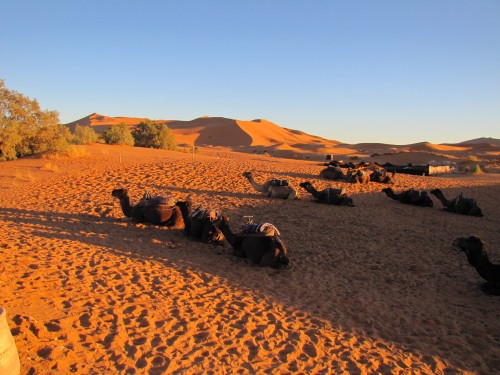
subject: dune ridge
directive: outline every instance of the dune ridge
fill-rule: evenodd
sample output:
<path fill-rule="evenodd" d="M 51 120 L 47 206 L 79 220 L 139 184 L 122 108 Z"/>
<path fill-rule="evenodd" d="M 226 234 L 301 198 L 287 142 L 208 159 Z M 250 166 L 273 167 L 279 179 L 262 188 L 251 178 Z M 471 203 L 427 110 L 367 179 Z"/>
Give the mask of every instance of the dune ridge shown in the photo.
<path fill-rule="evenodd" d="M 493 138 L 480 138 L 455 144 L 433 144 L 429 142 L 422 142 L 406 145 L 395 145 L 380 143 L 370 143 L 348 144 L 308 134 L 303 131 L 285 128 L 265 119 L 243 120 L 238 120 L 221 117 L 214 117 L 204 116 L 190 121 L 170 120 L 155 120 L 167 124 L 174 134 L 177 142 L 182 147 L 207 146 L 228 148 L 233 151 L 256 153 L 266 153 L 280 157 L 289 157 L 316 160 L 324 159 L 326 155 L 332 155 L 338 158 L 362 158 L 367 159 L 376 153 L 390 153 L 415 152 L 428 153 L 422 162 L 427 163 L 432 160 L 449 160 L 476 154 L 496 159 L 500 159 L 500 141 Z M 65 125 L 73 129 L 78 124 L 92 127 L 100 134 L 110 127 L 122 123 L 132 127 L 147 119 L 143 118 L 115 117 L 104 116 L 96 113 Z"/>

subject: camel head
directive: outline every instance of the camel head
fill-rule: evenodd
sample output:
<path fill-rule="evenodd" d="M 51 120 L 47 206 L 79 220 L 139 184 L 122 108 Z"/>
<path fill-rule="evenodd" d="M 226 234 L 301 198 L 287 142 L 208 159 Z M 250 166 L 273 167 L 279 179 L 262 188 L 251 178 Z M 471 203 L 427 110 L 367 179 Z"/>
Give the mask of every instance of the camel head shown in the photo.
<path fill-rule="evenodd" d="M 252 177 L 252 173 L 250 171 L 246 171 L 242 173 L 242 176 L 247 178 L 251 178 Z"/>
<path fill-rule="evenodd" d="M 342 195 L 340 205 L 342 206 L 355 207 L 354 202 L 353 204 L 353 199 L 345 195 Z"/>
<path fill-rule="evenodd" d="M 276 263 L 280 265 L 285 265 L 286 267 L 289 263 L 288 253 L 286 248 L 284 244 L 280 241 L 276 241 L 276 254 L 275 252 L 276 258 Z"/>
<path fill-rule="evenodd" d="M 111 196 L 116 197 L 116 198 L 121 199 L 124 197 L 128 194 L 128 190 L 124 188 L 118 188 L 120 189 L 116 189 L 112 190 Z"/>
<path fill-rule="evenodd" d="M 306 181 L 301 183 L 298 185 L 306 190 L 312 186 L 312 184 L 308 181 Z"/>
<path fill-rule="evenodd" d="M 487 256 L 487 252 L 482 241 L 479 237 L 473 236 L 463 237 L 457 238 L 452 242 L 453 246 L 462 251 L 466 254 L 469 262 L 472 266 L 476 266 L 480 260 Z"/>

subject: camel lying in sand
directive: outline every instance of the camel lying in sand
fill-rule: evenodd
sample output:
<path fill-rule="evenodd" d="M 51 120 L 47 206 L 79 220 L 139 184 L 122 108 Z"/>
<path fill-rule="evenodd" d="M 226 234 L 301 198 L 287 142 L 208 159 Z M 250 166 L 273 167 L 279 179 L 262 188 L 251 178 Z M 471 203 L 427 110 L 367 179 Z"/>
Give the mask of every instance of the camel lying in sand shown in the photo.
<path fill-rule="evenodd" d="M 465 215 L 482 217 L 483 215 L 481 210 L 474 199 L 468 198 L 463 197 L 462 192 L 458 196 L 451 200 L 446 199 L 443 193 L 440 189 L 433 189 L 430 193 L 436 196 L 440 200 L 443 205 L 445 210 L 447 211 Z"/>
<path fill-rule="evenodd" d="M 204 243 L 223 244 L 224 240 L 224 236 L 218 227 L 221 217 L 217 211 L 210 209 L 203 209 L 200 207 L 191 212 L 191 204 L 184 204 L 186 203 L 180 205 L 181 210 L 185 225 L 185 232 L 187 236 Z"/>
<path fill-rule="evenodd" d="M 397 194 L 393 190 L 393 189 L 389 187 L 382 190 L 386 195 L 392 199 L 406 204 L 410 204 L 423 207 L 433 207 L 433 202 L 427 193 L 427 191 L 410 189 Z"/>
<path fill-rule="evenodd" d="M 392 184 L 394 179 L 395 173 L 396 172 L 388 172 L 385 170 L 382 171 L 378 170 L 374 170 L 370 175 L 370 181 L 380 183 L 388 184 Z"/>
<path fill-rule="evenodd" d="M 464 252 L 467 256 L 469 264 L 476 268 L 477 273 L 486 281 L 480 288 L 486 293 L 496 295 L 500 295 L 500 265 L 494 264 L 490 261 L 486 247 L 480 238 L 473 236 L 463 238 L 458 238 L 453 241 L 453 246 Z"/>
<path fill-rule="evenodd" d="M 129 194 L 127 189 L 120 188 L 112 191 L 112 196 L 119 199 L 121 208 L 123 213 L 126 217 L 130 218 L 139 223 L 145 222 L 150 224 L 166 226 L 177 229 L 181 229 L 185 226 L 181 210 L 179 206 L 186 202 L 177 202 L 173 205 L 174 200 L 170 197 L 164 197 L 160 196 L 152 197 L 145 196 L 137 204 L 133 205 L 131 203 Z"/>
<path fill-rule="evenodd" d="M 251 172 L 247 171 L 242 174 L 250 183 L 254 189 L 258 192 L 266 194 L 268 197 L 284 199 L 296 199 L 298 196 L 296 190 L 289 186 L 288 185 L 288 181 L 286 180 L 273 179 L 269 180 L 263 184 L 259 184 L 255 181 Z"/>
<path fill-rule="evenodd" d="M 289 264 L 289 260 L 286 247 L 280 238 L 280 234 L 276 227 L 269 223 L 259 224 L 246 224 L 239 233 L 233 233 L 230 227 L 229 218 L 223 216 L 220 222 L 219 227 L 224 235 L 229 244 L 233 247 L 233 254 L 237 256 L 247 258 L 261 266 L 268 266 L 278 268 Z"/>
<path fill-rule="evenodd" d="M 344 173 L 340 167 L 333 167 L 329 166 L 320 172 L 320 177 L 325 179 L 346 181 L 352 183 L 358 183 L 362 184 L 369 183 L 370 179 L 368 174 L 364 170 L 360 169 L 348 169 L 347 173 Z"/>
<path fill-rule="evenodd" d="M 314 188 L 310 182 L 306 181 L 301 183 L 300 186 L 310 193 L 316 200 L 319 203 L 347 206 L 354 207 L 352 198 L 348 197 L 345 193 L 344 189 L 327 188 L 319 191 Z"/>

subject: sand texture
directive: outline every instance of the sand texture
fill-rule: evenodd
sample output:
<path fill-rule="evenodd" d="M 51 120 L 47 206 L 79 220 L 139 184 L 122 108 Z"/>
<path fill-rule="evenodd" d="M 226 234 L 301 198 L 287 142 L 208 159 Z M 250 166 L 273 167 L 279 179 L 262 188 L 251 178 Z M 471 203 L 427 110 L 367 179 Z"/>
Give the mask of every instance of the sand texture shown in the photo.
<path fill-rule="evenodd" d="M 396 203 L 380 191 L 385 185 L 373 183 L 362 186 L 320 179 L 321 163 L 228 152 L 201 152 L 193 158 L 191 154 L 117 146 L 96 145 L 81 147 L 80 157 L 30 158 L 0 164 L 0 303 L 7 311 L 7 318 L 17 344 L 23 374 L 488 374 L 500 371 L 500 298 L 484 294 L 480 289 L 481 278 L 451 243 L 458 236 L 478 235 L 488 246 L 492 261 L 500 263 L 500 174 L 424 176 L 396 175 L 394 190 L 441 188 L 449 198 L 461 192 L 476 199 L 485 216 L 479 219 L 445 212 L 433 196 L 435 208 L 422 208 Z M 248 214 L 257 222 L 272 222 L 279 230 L 290 254 L 290 268 L 282 270 L 260 267 L 231 254 L 231 248 L 203 244 L 184 237 L 183 231 L 134 223 L 123 216 L 117 201 L 110 196 L 112 188 L 127 187 L 135 203 L 148 188 L 152 194 L 171 194 L 182 200 L 190 196 L 195 205 L 216 209 L 229 216 L 235 231 Z M 300 192 L 300 200 L 290 201 L 268 198 L 254 191 L 241 172 L 252 170 L 258 183 L 274 177 L 286 179 Z M 318 189 L 343 186 L 354 199 L 355 207 L 327 206 L 310 201 L 312 197 L 297 185 L 308 180 Z"/>

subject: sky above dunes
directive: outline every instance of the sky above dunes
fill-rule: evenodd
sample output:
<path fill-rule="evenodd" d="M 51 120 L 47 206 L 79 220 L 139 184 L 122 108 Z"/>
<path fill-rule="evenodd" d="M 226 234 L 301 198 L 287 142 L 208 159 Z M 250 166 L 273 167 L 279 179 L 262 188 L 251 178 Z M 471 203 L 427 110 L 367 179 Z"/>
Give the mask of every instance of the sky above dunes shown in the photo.
<path fill-rule="evenodd" d="M 264 118 L 281 126 L 348 143 L 373 142 L 404 144 L 426 141 L 434 143 L 457 142 L 480 137 L 500 138 L 500 0 L 430 0 L 408 1 L 391 0 L 245 1 L 127 1 L 2 1 L 0 28 L 0 79 L 5 80 L 6 87 L 38 100 L 43 109 L 59 110 L 61 122 L 68 123 L 95 112 L 109 116 L 148 117 L 154 119 L 190 120 L 202 116 L 219 116 L 244 120 Z"/>

